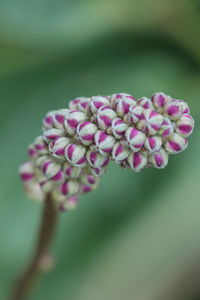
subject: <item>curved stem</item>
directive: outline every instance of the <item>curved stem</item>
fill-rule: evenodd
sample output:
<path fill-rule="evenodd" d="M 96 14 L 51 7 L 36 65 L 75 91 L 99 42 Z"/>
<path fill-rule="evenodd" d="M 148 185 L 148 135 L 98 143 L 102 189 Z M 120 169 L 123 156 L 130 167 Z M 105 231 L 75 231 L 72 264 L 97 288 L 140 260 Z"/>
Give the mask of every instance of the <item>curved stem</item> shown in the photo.
<path fill-rule="evenodd" d="M 21 300 L 26 298 L 32 287 L 35 282 L 39 276 L 41 271 L 45 268 L 45 261 L 47 261 L 49 248 L 53 238 L 57 223 L 58 217 L 58 212 L 55 206 L 55 204 L 50 194 L 47 194 L 44 205 L 42 216 L 41 224 L 39 230 L 37 242 L 36 246 L 35 251 L 31 260 L 18 282 L 10 299 L 11 300 Z"/>

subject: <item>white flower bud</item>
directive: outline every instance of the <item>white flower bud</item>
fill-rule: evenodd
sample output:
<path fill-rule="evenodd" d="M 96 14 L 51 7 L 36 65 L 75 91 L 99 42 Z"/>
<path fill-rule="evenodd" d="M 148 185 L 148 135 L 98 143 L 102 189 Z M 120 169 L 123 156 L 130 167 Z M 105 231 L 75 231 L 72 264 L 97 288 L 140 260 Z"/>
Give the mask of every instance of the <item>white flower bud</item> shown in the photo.
<path fill-rule="evenodd" d="M 152 137 L 147 137 L 144 144 L 145 148 L 150 152 L 158 152 L 160 150 L 162 143 L 162 138 L 159 136 L 150 136 Z"/>
<path fill-rule="evenodd" d="M 166 151 L 162 148 L 161 147 L 160 151 L 157 152 L 152 154 L 149 158 L 150 163 L 156 168 L 160 169 L 165 168 L 168 163 L 168 155 Z"/>
<path fill-rule="evenodd" d="M 75 144 L 69 144 L 65 149 L 65 156 L 67 160 L 72 166 L 76 166 L 81 168 L 85 166 L 86 164 L 86 157 L 85 159 L 86 148 L 84 146 Z"/>
<path fill-rule="evenodd" d="M 119 142 L 116 142 L 114 145 L 112 152 L 112 158 L 117 162 L 119 162 L 127 158 L 130 153 L 130 149 L 128 149 L 128 147 Z"/>
<path fill-rule="evenodd" d="M 133 152 L 129 155 L 128 160 L 129 165 L 133 171 L 138 172 L 144 168 L 146 166 L 147 162 L 147 158 L 146 153 L 145 153 L 141 151 L 139 152 L 135 152 L 135 153 Z"/>
<path fill-rule="evenodd" d="M 165 147 L 165 148 L 168 153 L 173 154 L 179 153 L 186 149 L 188 143 L 186 139 L 180 136 L 176 133 L 173 133 L 170 137 L 168 141 L 166 142 Z"/>
<path fill-rule="evenodd" d="M 80 123 L 79 123 L 77 127 L 77 135 L 79 140 L 85 145 L 91 145 L 94 140 L 94 136 L 96 132 L 98 129 L 96 125 L 89 121 L 84 121 Z"/>
<path fill-rule="evenodd" d="M 144 145 L 144 142 L 146 138 L 146 136 L 143 132 L 136 129 L 137 128 L 130 127 L 126 129 L 125 135 L 126 139 L 131 149 L 135 152 L 139 151 Z"/>

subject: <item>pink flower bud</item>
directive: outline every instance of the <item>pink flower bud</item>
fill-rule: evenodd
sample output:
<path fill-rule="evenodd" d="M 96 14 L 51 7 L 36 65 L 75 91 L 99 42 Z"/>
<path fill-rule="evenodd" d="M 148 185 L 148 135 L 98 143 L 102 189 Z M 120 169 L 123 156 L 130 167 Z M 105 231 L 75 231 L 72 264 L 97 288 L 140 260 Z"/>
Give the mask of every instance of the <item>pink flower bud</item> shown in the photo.
<path fill-rule="evenodd" d="M 85 121 L 87 120 L 87 116 L 84 113 L 77 110 L 72 110 L 74 111 L 70 111 L 65 117 L 65 121 L 64 124 L 68 134 L 73 135 L 76 131 L 77 127 L 80 122 Z"/>
<path fill-rule="evenodd" d="M 53 120 L 53 116 L 55 112 L 56 111 L 52 111 L 48 112 L 43 120 L 43 125 L 46 130 L 52 128 L 53 128 L 54 124 Z"/>
<path fill-rule="evenodd" d="M 43 135 L 45 139 L 45 140 L 48 144 L 51 140 L 56 139 L 65 135 L 65 131 L 61 129 L 57 129 L 51 128 L 53 129 L 49 129 L 45 131 L 44 131 Z"/>
<path fill-rule="evenodd" d="M 183 108 L 180 102 L 175 100 L 172 100 L 168 102 L 165 106 L 165 111 L 168 115 L 171 120 L 176 120 L 180 118 L 183 112 Z"/>
<path fill-rule="evenodd" d="M 179 120 L 177 121 L 176 126 L 176 132 L 182 136 L 185 137 L 189 136 L 192 132 L 194 127 L 194 121 L 192 117 L 188 114 L 183 114 Z"/>
<path fill-rule="evenodd" d="M 162 148 L 161 147 L 160 151 L 157 152 L 152 154 L 149 159 L 150 163 L 155 167 L 159 169 L 165 168 L 168 163 L 168 155 L 166 151 Z"/>
<path fill-rule="evenodd" d="M 102 168 L 108 165 L 109 161 L 109 156 L 104 154 L 105 155 L 101 155 L 100 153 L 90 150 L 88 150 L 86 154 L 86 158 L 88 163 L 94 168 Z"/>
<path fill-rule="evenodd" d="M 82 97 L 84 98 L 80 98 L 79 97 L 80 101 L 77 105 L 77 109 L 86 114 L 90 113 L 89 112 L 91 98 Z"/>
<path fill-rule="evenodd" d="M 164 138 L 168 137 L 169 136 L 173 133 L 174 130 L 172 122 L 169 120 L 171 119 L 165 118 L 160 128 L 158 133 Z"/>
<path fill-rule="evenodd" d="M 105 105 L 109 105 L 110 103 L 108 98 L 107 97 L 99 96 L 93 96 L 91 99 L 90 105 L 90 109 L 93 114 L 97 112 L 99 109 L 101 107 Z"/>
<path fill-rule="evenodd" d="M 189 114 L 190 112 L 189 106 L 188 105 L 185 101 L 177 99 L 174 100 L 179 103 L 181 105 L 182 109 L 182 113 L 185 114 Z"/>
<path fill-rule="evenodd" d="M 139 172 L 141 170 L 146 166 L 147 162 L 147 158 L 146 153 L 145 153 L 141 151 L 139 152 L 134 152 L 136 153 L 132 152 L 129 156 L 128 159 L 128 163 L 132 170 L 136 171 L 134 172 Z"/>
<path fill-rule="evenodd" d="M 41 190 L 45 193 L 47 193 L 51 192 L 51 191 L 53 187 L 53 182 L 49 181 L 50 180 L 47 180 L 40 182 L 40 186 Z"/>
<path fill-rule="evenodd" d="M 138 105 L 144 108 L 145 109 L 149 109 L 154 110 L 154 107 L 151 100 L 150 99 L 146 97 L 144 97 L 140 98 L 137 102 L 137 106 Z"/>
<path fill-rule="evenodd" d="M 77 110 L 78 109 L 78 105 L 80 102 L 82 98 L 83 97 L 78 97 L 74 99 L 69 102 L 69 109 L 72 110 Z"/>
<path fill-rule="evenodd" d="M 123 107 L 120 113 L 124 110 L 128 110 L 126 109 L 131 105 L 136 105 L 136 99 L 131 95 L 127 93 L 117 93 L 115 94 L 114 94 L 109 97 L 110 101 L 112 107 L 116 107 L 117 103 L 120 103 L 120 105 L 124 103 L 124 109 Z M 124 102 L 122 101 L 120 100 L 124 100 Z M 128 106 L 125 105 L 128 104 Z"/>
<path fill-rule="evenodd" d="M 42 155 L 45 154 L 49 153 L 48 152 L 47 144 L 45 142 L 43 136 L 39 136 L 35 139 L 34 143 L 34 147 L 37 152 Z"/>
<path fill-rule="evenodd" d="M 49 150 L 53 155 L 54 156 L 57 158 L 63 158 L 64 156 L 66 146 L 72 141 L 69 138 L 65 137 L 61 137 L 57 139 L 50 142 L 49 146 Z"/>
<path fill-rule="evenodd" d="M 176 133 L 173 133 L 170 137 L 169 139 L 166 143 L 165 147 L 166 151 L 172 154 L 175 154 L 181 152 L 187 148 L 188 143 L 186 139 L 180 136 Z"/>
<path fill-rule="evenodd" d="M 32 180 L 34 179 L 35 175 L 34 166 L 33 168 L 33 163 L 30 161 L 28 161 L 24 163 L 20 166 L 19 171 L 20 176 L 23 182 L 33 181 Z"/>
<path fill-rule="evenodd" d="M 85 166 L 86 164 L 86 160 L 85 156 L 86 150 L 84 146 L 75 144 L 69 144 L 65 149 L 65 156 L 67 160 L 72 166 L 76 166 L 81 168 Z"/>
<path fill-rule="evenodd" d="M 84 121 L 80 123 L 79 123 L 77 127 L 77 135 L 79 140 L 85 145 L 91 145 L 94 140 L 94 136 L 96 132 L 98 129 L 96 125 L 89 121 Z"/>
<path fill-rule="evenodd" d="M 45 176 L 49 179 L 55 176 L 61 169 L 61 168 L 60 164 L 54 162 L 50 160 L 49 161 L 45 161 L 42 165 L 42 171 Z"/>
<path fill-rule="evenodd" d="M 78 198 L 76 196 L 72 196 L 68 198 L 67 198 L 61 203 L 59 209 L 60 207 L 60 211 L 69 211 L 74 210 L 77 206 L 78 202 Z"/>
<path fill-rule="evenodd" d="M 119 117 L 124 117 L 129 111 L 130 106 L 135 106 L 136 104 L 135 98 L 132 96 L 128 94 L 117 94 L 116 97 L 115 105 L 114 106 L 115 110 L 117 113 Z"/>
<path fill-rule="evenodd" d="M 156 135 L 159 130 L 163 122 L 163 116 L 155 111 L 149 109 L 145 109 L 143 113 L 143 120 L 139 121 L 137 128 L 142 131 L 149 134 L 150 135 Z"/>
<path fill-rule="evenodd" d="M 67 109 L 62 109 L 55 111 L 55 114 L 53 115 L 53 119 L 54 127 L 58 129 L 63 129 L 64 127 L 65 116 L 69 113 L 69 110 Z"/>
<path fill-rule="evenodd" d="M 137 124 L 141 118 L 144 110 L 145 109 L 141 106 L 131 106 L 129 109 L 129 115 L 128 113 L 130 121 L 133 124 Z"/>
<path fill-rule="evenodd" d="M 156 92 L 158 93 L 153 94 L 151 98 L 152 101 L 154 105 L 158 112 L 163 112 L 164 110 L 164 108 L 167 102 L 170 101 L 170 97 L 165 94 L 161 92 Z"/>
<path fill-rule="evenodd" d="M 83 182 L 83 184 L 91 186 L 93 189 L 97 186 L 99 179 L 99 178 L 90 174 L 83 174 L 82 176 L 81 174 L 80 180 L 82 184 Z"/>
<path fill-rule="evenodd" d="M 151 137 L 147 137 L 145 141 L 144 145 L 147 151 L 148 150 L 150 152 L 158 152 L 160 150 L 162 143 L 162 138 L 159 136 L 149 136 Z"/>
<path fill-rule="evenodd" d="M 65 163 L 63 166 L 63 171 L 66 177 L 69 178 L 73 179 L 74 178 L 78 178 L 80 175 L 82 171 L 83 170 L 79 167 L 72 166 L 68 163 Z"/>
<path fill-rule="evenodd" d="M 70 196 L 74 195 L 78 192 L 80 185 L 77 180 L 69 180 L 65 182 L 60 185 L 60 190 L 61 194 L 65 195 L 66 196 Z"/>
<path fill-rule="evenodd" d="M 119 118 L 116 118 L 112 120 L 112 126 L 111 124 L 112 130 L 112 132 L 116 139 L 121 139 L 123 136 L 128 126 L 124 121 Z"/>
<path fill-rule="evenodd" d="M 112 122 L 112 120 L 116 118 L 117 116 L 116 112 L 109 106 L 101 106 L 97 113 L 97 124 L 99 128 L 104 130 L 111 126 Z"/>
<path fill-rule="evenodd" d="M 144 145 L 144 142 L 146 138 L 146 135 L 142 132 L 135 128 L 131 127 L 130 127 L 126 129 L 125 135 L 126 139 L 131 149 L 135 152 L 139 151 Z"/>
<path fill-rule="evenodd" d="M 96 147 L 100 154 L 105 155 L 112 152 L 113 144 L 114 146 L 115 141 L 114 137 L 111 136 L 107 134 L 103 131 L 102 130 L 98 130 L 95 134 L 94 140 L 95 142 Z"/>
<path fill-rule="evenodd" d="M 114 145 L 112 152 L 112 158 L 117 162 L 121 161 L 127 158 L 130 153 L 130 149 L 127 148 L 127 146 L 122 144 L 123 143 L 118 142 L 117 141 Z"/>
<path fill-rule="evenodd" d="M 33 159 L 37 158 L 39 154 L 37 150 L 35 149 L 34 144 L 31 144 L 28 148 L 28 154 L 31 159 Z"/>

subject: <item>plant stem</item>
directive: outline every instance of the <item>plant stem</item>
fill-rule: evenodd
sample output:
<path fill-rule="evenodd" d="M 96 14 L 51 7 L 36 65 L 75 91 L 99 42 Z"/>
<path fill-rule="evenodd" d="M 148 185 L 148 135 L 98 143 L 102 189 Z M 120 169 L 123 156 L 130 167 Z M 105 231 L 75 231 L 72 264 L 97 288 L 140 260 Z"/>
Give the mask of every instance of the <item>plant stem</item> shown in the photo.
<path fill-rule="evenodd" d="M 30 262 L 22 275 L 19 280 L 14 290 L 10 300 L 19 300 L 26 299 L 33 285 L 38 278 L 41 272 L 45 267 L 45 261 L 48 260 L 48 256 L 49 248 L 53 238 L 57 223 L 58 217 L 58 212 L 55 206 L 55 204 L 50 194 L 47 194 L 44 204 L 41 223 L 39 230 L 38 237 L 35 250 L 32 258 Z M 46 265 L 46 270 L 48 267 Z"/>

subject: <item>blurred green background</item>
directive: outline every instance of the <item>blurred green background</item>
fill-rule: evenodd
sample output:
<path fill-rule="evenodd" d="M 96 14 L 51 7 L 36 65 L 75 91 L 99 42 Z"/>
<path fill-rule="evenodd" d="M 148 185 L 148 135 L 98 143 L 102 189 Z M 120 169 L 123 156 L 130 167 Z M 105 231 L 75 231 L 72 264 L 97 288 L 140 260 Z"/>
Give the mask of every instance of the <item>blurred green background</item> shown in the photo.
<path fill-rule="evenodd" d="M 179 155 L 170 157 L 169 165 L 165 170 L 147 169 L 138 174 L 128 170 L 122 170 L 113 164 L 103 178 L 98 190 L 82 198 L 78 207 L 74 212 L 62 214 L 56 239 L 53 249 L 56 257 L 56 268 L 45 276 L 30 298 L 34 300 L 61 300 L 65 299 L 76 300 L 178 300 L 200 300 L 200 186 L 199 182 L 200 124 L 200 0 L 194 0 L 100 0 L 75 0 L 42 0 L 38 1 L 16 0 L 0 0 L 0 135 L 1 139 L 0 152 L 1 169 L 0 176 L 0 300 L 6 298 L 18 274 L 30 256 L 40 217 L 41 205 L 30 201 L 24 194 L 17 172 L 19 164 L 27 159 L 26 147 L 39 133 L 43 116 L 49 110 L 66 107 L 69 100 L 77 96 L 105 95 L 117 92 L 128 92 L 138 97 L 149 96 L 156 91 L 162 91 L 175 97 L 185 99 L 189 104 L 196 123 L 195 131 L 189 140 L 189 146 L 186 151 Z"/>

